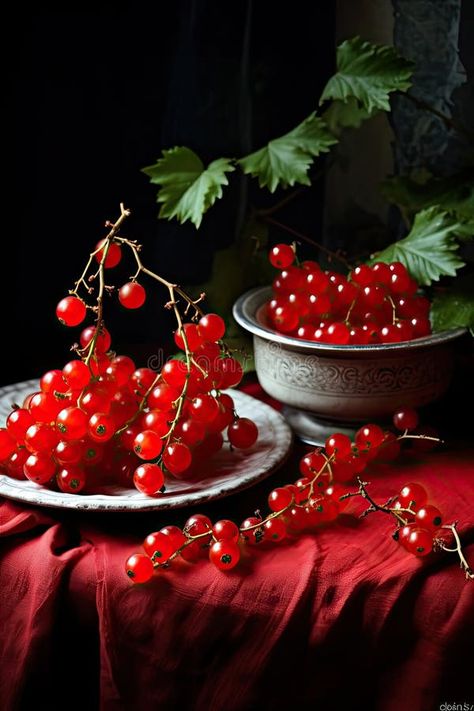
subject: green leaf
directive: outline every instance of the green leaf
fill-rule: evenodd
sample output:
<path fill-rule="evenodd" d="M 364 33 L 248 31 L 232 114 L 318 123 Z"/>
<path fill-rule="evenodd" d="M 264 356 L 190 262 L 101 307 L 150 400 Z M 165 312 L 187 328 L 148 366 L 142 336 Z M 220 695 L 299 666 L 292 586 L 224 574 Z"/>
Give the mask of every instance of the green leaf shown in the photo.
<path fill-rule="evenodd" d="M 158 217 L 170 219 L 176 218 L 182 223 L 190 220 L 198 229 L 205 211 L 218 199 L 222 197 L 222 186 L 228 185 L 227 173 L 235 170 L 230 159 L 223 158 L 213 161 L 206 169 L 198 156 L 191 149 L 184 147 L 175 147 L 169 150 L 164 150 L 162 156 L 155 165 L 144 168 L 143 172 L 150 177 L 150 182 L 161 186 L 157 196 L 157 202 L 162 204 Z"/>
<path fill-rule="evenodd" d="M 347 102 L 336 100 L 332 102 L 328 108 L 323 114 L 323 118 L 332 133 L 338 136 L 343 128 L 358 128 L 362 123 L 378 113 L 377 110 L 370 112 L 358 104 L 355 98 L 349 97 Z"/>
<path fill-rule="evenodd" d="M 456 270 L 465 265 L 456 252 L 458 245 L 455 240 L 455 236 L 463 229 L 463 225 L 451 214 L 441 210 L 438 206 L 433 206 L 420 212 L 416 215 L 412 229 L 406 238 L 394 243 L 371 258 L 370 263 L 378 261 L 387 262 L 400 261 L 405 265 L 413 278 L 423 285 L 427 285 L 444 275 L 455 276 Z"/>
<path fill-rule="evenodd" d="M 448 291 L 435 294 L 432 303 L 430 318 L 434 331 L 440 331 L 458 327 L 464 327 L 474 331 L 474 283 L 471 274 L 464 277 L 452 288 Z"/>
<path fill-rule="evenodd" d="M 320 104 L 329 99 L 336 99 L 346 102 L 353 97 L 369 114 L 378 109 L 389 111 L 389 93 L 396 91 L 406 91 L 411 85 L 411 78 L 414 67 L 413 63 L 401 57 L 393 47 L 377 45 L 364 41 L 359 36 L 342 43 L 337 49 L 337 73 L 330 78 L 324 89 L 320 100 Z"/>
<path fill-rule="evenodd" d="M 381 186 L 381 191 L 388 201 L 398 206 L 408 218 L 418 211 L 432 205 L 439 205 L 442 209 L 455 212 L 459 220 L 465 222 L 467 231 L 474 232 L 474 176 L 472 170 L 466 170 L 456 175 L 446 178 L 423 177 L 423 182 L 420 181 L 420 175 L 415 173 L 410 176 L 395 176 L 384 181 Z"/>
<path fill-rule="evenodd" d="M 269 142 L 265 147 L 243 158 L 238 161 L 244 173 L 257 177 L 260 187 L 267 187 L 273 193 L 278 186 L 286 187 L 299 183 L 305 185 L 310 185 L 310 180 L 307 174 L 313 159 L 319 155 L 328 151 L 330 146 L 336 143 L 337 139 L 331 134 L 324 121 L 313 113 L 290 132 Z"/>

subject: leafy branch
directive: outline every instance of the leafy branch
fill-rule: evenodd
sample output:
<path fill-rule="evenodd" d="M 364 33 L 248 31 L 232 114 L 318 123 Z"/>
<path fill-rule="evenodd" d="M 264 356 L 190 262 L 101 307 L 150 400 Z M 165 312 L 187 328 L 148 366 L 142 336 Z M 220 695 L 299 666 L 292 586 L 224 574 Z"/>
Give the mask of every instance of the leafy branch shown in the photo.
<path fill-rule="evenodd" d="M 159 186 L 157 201 L 161 206 L 159 218 L 176 219 L 183 223 L 189 220 L 199 229 L 204 214 L 223 194 L 223 187 L 228 184 L 227 173 L 234 172 L 236 165 L 246 174 L 256 178 L 261 186 L 273 193 L 278 187 L 285 188 L 296 184 L 309 186 L 311 182 L 308 171 L 314 160 L 338 142 L 341 128 L 357 125 L 377 112 L 389 110 L 389 95 L 394 92 L 408 90 L 413 70 L 413 64 L 399 55 L 393 47 L 375 45 L 356 37 L 341 44 L 337 50 L 337 72 L 329 79 L 318 103 L 332 102 L 321 117 L 314 111 L 293 129 L 282 136 L 270 140 L 266 146 L 241 158 L 218 158 L 206 168 L 199 156 L 187 147 L 177 147 L 164 151 L 155 164 L 143 169 L 152 183 Z"/>

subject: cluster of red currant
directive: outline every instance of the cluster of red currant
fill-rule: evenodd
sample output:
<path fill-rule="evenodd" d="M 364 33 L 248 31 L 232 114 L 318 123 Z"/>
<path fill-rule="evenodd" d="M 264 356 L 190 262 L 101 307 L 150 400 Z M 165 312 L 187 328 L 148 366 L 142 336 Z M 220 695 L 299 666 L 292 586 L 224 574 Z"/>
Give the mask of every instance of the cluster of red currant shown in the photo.
<path fill-rule="evenodd" d="M 144 267 L 139 256 L 140 246 L 116 234 L 121 222 L 128 213 L 125 209 L 107 238 L 99 243 L 91 254 L 84 272 L 69 295 L 60 301 L 57 307 L 57 316 L 65 326 L 81 325 L 90 309 L 96 314 L 96 324 L 85 328 L 75 349 L 80 357 L 67 363 L 62 370 L 50 370 L 41 378 L 39 391 L 28 396 L 21 407 L 15 407 L 8 417 L 5 428 L 0 428 L 0 470 L 15 478 L 25 478 L 42 485 L 55 487 L 67 493 L 76 493 L 112 482 L 125 486 L 133 486 L 148 495 L 159 495 L 163 490 L 166 472 L 178 478 L 188 478 L 195 464 L 208 459 L 224 445 L 223 431 L 232 447 L 250 448 L 259 436 L 255 422 L 236 414 L 232 397 L 221 390 L 237 386 L 243 375 L 242 366 L 231 354 L 222 340 L 226 329 L 223 319 L 216 314 L 204 314 L 198 305 L 182 290 Z M 184 362 L 178 358 L 169 359 L 158 372 L 148 368 L 137 368 L 131 358 L 111 352 L 111 336 L 103 324 L 102 301 L 105 292 L 113 293 L 113 287 L 105 285 L 104 270 L 115 267 L 122 259 L 122 246 L 129 247 L 137 264 L 137 273 L 118 292 L 120 302 L 127 308 L 137 308 L 145 302 L 146 291 L 136 278 L 143 273 L 166 285 L 170 298 L 167 306 L 174 310 L 178 327 L 174 335 L 177 346 L 184 351 Z M 96 296 L 96 304 L 90 305 L 79 294 L 80 288 Z M 185 308 L 182 316 L 177 301 L 177 295 Z M 94 273 L 88 274 L 95 259 L 98 264 Z M 91 285 L 96 279 L 99 283 L 97 294 Z M 183 323 L 190 309 L 193 317 Z"/>
<path fill-rule="evenodd" d="M 378 425 L 369 424 L 359 429 L 353 442 L 345 435 L 337 433 L 327 439 L 324 449 L 316 449 L 303 456 L 300 462 L 300 478 L 293 483 L 274 489 L 268 497 L 269 514 L 263 519 L 260 514 L 247 518 L 239 527 L 230 520 L 221 520 L 213 525 L 208 517 L 197 514 L 188 519 L 182 530 L 175 526 L 168 526 L 149 535 L 143 543 L 144 553 L 136 553 L 129 557 L 125 564 L 126 573 L 133 582 L 142 583 L 150 580 L 155 569 L 168 566 L 178 556 L 187 561 L 194 561 L 207 556 L 219 570 L 233 569 L 239 561 L 243 547 L 257 545 L 264 541 L 276 543 L 285 538 L 335 520 L 346 508 L 350 497 L 361 496 L 371 504 L 363 515 L 379 510 L 391 513 L 398 522 L 395 537 L 409 551 L 418 556 L 426 555 L 434 548 L 457 552 L 467 576 L 472 579 L 474 575 L 463 556 L 455 524 L 443 525 L 441 513 L 433 506 L 427 504 L 426 491 L 418 484 L 409 484 L 384 505 L 378 505 L 370 497 L 366 484 L 358 476 L 371 461 L 392 461 L 400 452 L 402 440 L 419 442 L 426 448 L 436 445 L 440 441 L 437 437 L 421 434 L 409 434 L 418 426 L 418 416 L 414 410 L 408 409 L 394 414 L 394 426 L 403 432 L 398 435 L 390 431 L 383 431 Z M 348 483 L 357 480 L 359 485 L 358 491 L 349 491 Z M 456 542 L 455 548 L 448 548 L 447 532 Z"/>
<path fill-rule="evenodd" d="M 298 265 L 294 264 L 296 257 L 294 246 L 279 243 L 270 251 L 269 258 L 272 265 L 281 270 L 273 282 L 274 298 L 267 304 L 267 315 L 272 326 L 278 331 L 304 340 L 341 345 L 387 343 L 411 340 L 432 333 L 429 319 L 430 303 L 425 297 L 417 295 L 418 285 L 410 276 L 404 265 L 399 262 L 388 263 L 378 262 L 371 266 L 361 265 L 352 270 L 347 277 L 333 271 L 323 271 L 315 261 L 305 261 Z"/>

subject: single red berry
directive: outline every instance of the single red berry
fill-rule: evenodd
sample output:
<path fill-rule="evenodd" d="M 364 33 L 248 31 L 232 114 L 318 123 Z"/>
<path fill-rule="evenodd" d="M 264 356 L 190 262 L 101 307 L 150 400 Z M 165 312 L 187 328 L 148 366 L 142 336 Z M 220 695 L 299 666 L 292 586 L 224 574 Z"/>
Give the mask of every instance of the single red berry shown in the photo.
<path fill-rule="evenodd" d="M 280 511 L 288 506 L 291 502 L 293 497 L 292 493 L 288 488 L 278 487 L 269 494 L 268 501 L 269 507 L 271 511 L 276 512 Z"/>
<path fill-rule="evenodd" d="M 428 530 L 434 530 L 438 528 L 442 525 L 442 515 L 439 509 L 434 506 L 429 504 L 426 504 L 417 510 L 415 521 L 417 525 Z"/>
<path fill-rule="evenodd" d="M 106 328 L 103 326 L 99 329 L 99 333 L 95 342 L 95 347 L 94 349 L 96 354 L 102 354 L 107 352 L 111 346 L 111 338 L 110 334 Z M 82 348 L 87 348 L 95 336 L 96 331 L 96 327 L 92 326 L 89 326 L 82 331 L 80 335 L 80 343 Z"/>
<path fill-rule="evenodd" d="M 163 442 L 158 434 L 152 430 L 144 430 L 135 437 L 133 448 L 134 452 L 143 460 L 152 460 L 157 458 L 160 454 L 163 448 Z"/>
<path fill-rule="evenodd" d="M 200 539 L 200 545 L 204 545 L 211 541 L 212 522 L 208 517 L 202 514 L 195 514 L 187 520 L 183 528 L 185 534 L 190 537 L 201 535 L 209 531 L 209 536 L 204 536 Z"/>
<path fill-rule="evenodd" d="M 143 542 L 143 547 L 146 553 L 152 561 L 154 563 L 165 563 L 175 551 L 172 539 L 161 531 L 149 534 Z"/>
<path fill-rule="evenodd" d="M 161 533 L 169 538 L 171 543 L 173 552 L 175 552 L 185 543 L 187 539 L 185 535 L 179 527 L 172 525 L 160 529 L 160 533 Z"/>
<path fill-rule="evenodd" d="M 285 269 L 294 263 L 295 256 L 295 252 L 291 245 L 281 243 L 274 246 L 269 253 L 269 260 L 272 265 L 273 266 L 278 269 Z"/>
<path fill-rule="evenodd" d="M 432 551 L 433 543 L 433 534 L 432 532 L 422 528 L 413 528 L 405 540 L 404 546 L 407 551 L 419 557 L 427 555 Z"/>
<path fill-rule="evenodd" d="M 41 377 L 40 384 L 40 388 L 42 392 L 54 394 L 55 393 L 59 393 L 63 394 L 68 391 L 69 387 L 63 378 L 62 370 L 50 370 Z"/>
<path fill-rule="evenodd" d="M 398 410 L 394 413 L 393 417 L 393 421 L 394 425 L 397 429 L 402 431 L 415 429 L 418 425 L 419 419 L 417 412 L 411 408 L 406 408 Z"/>
<path fill-rule="evenodd" d="M 262 520 L 256 517 L 249 517 L 242 522 L 240 529 L 242 538 L 248 545 L 255 545 L 261 542 L 264 536 L 263 524 Z"/>
<path fill-rule="evenodd" d="M 86 315 L 86 307 L 82 300 L 73 296 L 69 296 L 62 299 L 58 304 L 56 308 L 56 316 L 61 323 L 66 326 L 71 327 L 79 325 L 84 319 Z"/>
<path fill-rule="evenodd" d="M 59 488 L 66 493 L 79 493 L 84 487 L 86 483 L 86 478 L 84 470 L 82 467 L 75 465 L 68 465 L 59 470 L 56 477 Z"/>
<path fill-rule="evenodd" d="M 43 485 L 50 481 L 56 472 L 57 466 L 53 460 L 49 453 L 39 453 L 35 454 L 30 454 L 24 464 L 23 470 L 26 477 L 35 483 Z"/>
<path fill-rule="evenodd" d="M 222 541 L 218 541 L 213 544 L 210 549 L 209 554 L 210 561 L 220 570 L 229 570 L 235 567 L 238 563 L 240 559 L 240 549 L 236 542 L 229 540 Z"/>
<path fill-rule="evenodd" d="M 225 322 L 219 315 L 212 313 L 201 316 L 198 324 L 199 332 L 204 340 L 207 341 L 214 342 L 222 339 L 225 333 Z"/>
<path fill-rule="evenodd" d="M 239 538 L 239 529 L 235 523 L 230 520 L 223 519 L 216 522 L 213 527 L 212 531 L 214 536 L 218 541 L 223 540 L 230 540 L 234 542 L 237 542 Z"/>
<path fill-rule="evenodd" d="M 81 390 L 89 384 L 91 377 L 91 372 L 82 360 L 74 360 L 67 363 L 62 370 L 63 377 L 70 388 L 74 390 Z"/>
<path fill-rule="evenodd" d="M 428 497 L 426 490 L 420 484 L 414 483 L 409 483 L 402 488 L 400 493 L 397 498 L 402 508 L 410 508 L 416 511 L 421 508 L 426 504 Z"/>
<path fill-rule="evenodd" d="M 258 429 L 255 423 L 249 419 L 240 417 L 230 424 L 227 430 L 229 441 L 233 447 L 245 449 L 250 448 L 257 441 L 258 435 Z"/>
<path fill-rule="evenodd" d="M 169 472 L 175 475 L 179 475 L 188 470 L 192 462 L 192 455 L 188 446 L 181 442 L 172 442 L 166 446 L 163 452 L 163 463 Z"/>
<path fill-rule="evenodd" d="M 287 530 L 285 525 L 282 519 L 277 517 L 268 520 L 264 525 L 264 530 L 265 540 L 270 540 L 274 542 L 278 542 L 287 536 Z"/>
<path fill-rule="evenodd" d="M 23 440 L 29 427 L 34 424 L 34 419 L 26 408 L 17 408 L 11 412 L 6 421 L 6 428 L 10 437 L 17 441 Z M 4 458 L 1 454 L 0 450 L 0 460 Z M 8 438 L 4 440 L 8 443 Z"/>
<path fill-rule="evenodd" d="M 68 441 L 82 439 L 87 432 L 88 424 L 88 416 L 83 410 L 77 407 L 69 407 L 61 410 L 58 414 L 56 420 L 56 430 L 60 433 L 61 439 Z"/>
<path fill-rule="evenodd" d="M 325 449 L 328 456 L 336 455 L 337 459 L 344 460 L 352 456 L 352 443 L 350 439 L 347 435 L 340 433 L 336 433 L 327 438 L 325 445 Z"/>
<path fill-rule="evenodd" d="M 136 282 L 131 281 L 123 285 L 119 290 L 118 295 L 120 303 L 127 309 L 136 309 L 141 307 L 144 303 L 146 299 L 146 292 L 143 286 Z"/>
<path fill-rule="evenodd" d="M 164 475 L 162 469 L 156 464 L 147 463 L 137 467 L 134 473 L 133 478 L 134 485 L 140 492 L 150 496 L 157 495 L 164 485 Z"/>
<path fill-rule="evenodd" d="M 144 583 L 150 580 L 153 575 L 154 570 L 152 561 L 147 555 L 138 553 L 128 558 L 125 564 L 125 570 L 128 577 L 135 583 Z"/>
<path fill-rule="evenodd" d="M 120 263 L 122 256 L 122 251 L 120 246 L 116 243 L 112 242 L 109 247 L 104 263 L 104 268 L 112 268 L 116 266 Z M 100 263 L 102 259 L 104 251 L 101 247 L 105 245 L 106 240 L 105 239 L 98 242 L 95 249 L 99 251 L 95 254 L 95 258 L 98 263 Z"/>

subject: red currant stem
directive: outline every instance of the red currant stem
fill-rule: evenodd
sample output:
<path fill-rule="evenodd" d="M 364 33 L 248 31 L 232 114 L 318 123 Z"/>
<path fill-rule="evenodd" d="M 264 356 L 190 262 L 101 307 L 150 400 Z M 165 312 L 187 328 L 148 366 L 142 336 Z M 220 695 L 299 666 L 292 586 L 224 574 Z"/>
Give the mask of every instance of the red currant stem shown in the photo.
<path fill-rule="evenodd" d="M 262 528 L 267 522 L 280 516 L 288 510 L 295 505 L 300 506 L 301 505 L 295 503 L 293 494 L 291 500 L 283 509 L 276 512 L 273 512 L 267 516 L 257 523 L 245 528 L 239 528 L 239 533 L 245 533 L 249 531 Z"/>
<path fill-rule="evenodd" d="M 360 496 L 368 501 L 370 505 L 367 509 L 360 514 L 360 518 L 365 518 L 370 513 L 377 511 L 381 511 L 385 513 L 393 515 L 396 518 L 399 525 L 404 526 L 409 522 L 403 518 L 399 513 L 408 513 L 414 516 L 415 512 L 410 509 L 396 509 L 390 508 L 387 504 L 383 505 L 377 504 L 372 498 L 368 492 L 366 487 L 371 483 L 360 480 L 360 476 L 356 478 L 360 488 L 355 492 L 351 492 L 340 497 L 340 501 L 350 497 Z"/>
<path fill-rule="evenodd" d="M 350 325 L 350 316 L 353 309 L 356 303 L 356 299 L 354 299 L 350 305 L 345 318 L 344 321 L 347 324 L 345 325 Z"/>
<path fill-rule="evenodd" d="M 456 548 L 451 548 L 445 545 L 441 538 L 436 538 L 434 540 L 435 546 L 443 551 L 457 553 L 460 560 L 460 567 L 465 571 L 466 579 L 474 580 L 474 572 L 468 563 L 462 551 L 461 543 L 457 529 L 457 522 L 453 522 L 455 523 L 442 525 L 441 528 L 451 530 L 455 539 L 456 544 Z"/>
<path fill-rule="evenodd" d="M 211 530 L 192 536 L 184 532 L 186 536 L 187 540 L 175 551 L 174 551 L 164 563 L 155 562 L 154 565 L 155 568 L 161 567 L 165 567 L 173 560 L 188 546 L 195 541 L 206 537 L 210 537 L 213 542 L 217 541 Z"/>
<path fill-rule="evenodd" d="M 306 500 L 308 500 L 312 497 L 314 489 L 314 485 L 319 477 L 323 473 L 326 468 L 328 468 L 330 476 L 330 483 L 332 482 L 333 476 L 332 469 L 330 463 L 335 457 L 334 453 L 327 457 L 324 452 L 322 454 L 326 461 L 322 467 L 315 474 L 313 478 L 310 483 L 309 494 Z M 315 470 L 311 469 L 312 473 Z"/>
<path fill-rule="evenodd" d="M 325 253 L 331 260 L 335 259 L 344 264 L 347 269 L 351 271 L 352 266 L 341 254 L 334 252 L 323 245 L 322 245 L 306 235 L 268 216 L 263 216 L 264 221 L 276 226 L 301 240 L 305 241 Z"/>
<path fill-rule="evenodd" d="M 396 306 L 392 298 L 389 294 L 386 294 L 385 298 L 388 300 L 392 308 L 392 325 L 395 325 L 398 319 L 397 320 L 396 311 Z"/>
<path fill-rule="evenodd" d="M 397 437 L 397 440 L 400 441 L 406 439 L 413 439 L 433 441 L 444 445 L 444 441 L 440 438 L 426 435 L 422 434 L 409 434 L 408 430 L 405 430 L 402 434 Z"/>

